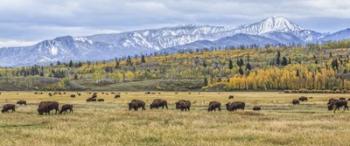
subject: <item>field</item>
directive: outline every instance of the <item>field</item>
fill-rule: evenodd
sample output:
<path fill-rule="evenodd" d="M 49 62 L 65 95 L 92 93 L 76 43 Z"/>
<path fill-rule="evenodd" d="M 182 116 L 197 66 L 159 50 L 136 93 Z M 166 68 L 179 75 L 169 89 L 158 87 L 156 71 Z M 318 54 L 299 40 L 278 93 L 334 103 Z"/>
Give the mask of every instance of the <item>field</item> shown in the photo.
<path fill-rule="evenodd" d="M 56 95 L 49 97 L 47 92 L 41 95 L 33 92 L 3 92 L 0 96 L 0 104 L 13 103 L 20 99 L 25 99 L 30 104 L 26 106 L 17 106 L 17 112 L 0 114 L 0 145 L 12 146 L 19 145 L 109 145 L 162 145 L 166 146 L 179 145 L 196 145 L 200 146 L 213 145 L 247 145 L 251 146 L 274 145 L 292 145 L 296 146 L 307 145 L 328 145 L 332 146 L 349 145 L 350 141 L 350 111 L 333 113 L 326 110 L 326 102 L 331 97 L 344 97 L 349 98 L 350 94 L 307 94 L 304 96 L 314 97 L 308 101 L 296 106 L 291 105 L 291 100 L 303 94 L 288 94 L 276 92 L 180 92 L 155 92 L 155 94 L 145 94 L 145 92 L 121 92 L 121 98 L 115 100 L 110 92 L 98 93 L 98 98 L 104 98 L 106 102 L 92 103 L 86 103 L 85 99 L 91 95 L 87 92 L 80 92 L 83 94 L 74 98 L 69 97 L 76 92 L 68 92 L 64 95 Z M 71 114 L 40 116 L 36 113 L 37 104 L 43 100 L 54 100 L 63 103 L 71 103 L 75 105 L 75 111 Z M 162 98 L 168 100 L 170 109 L 166 110 L 149 110 L 148 106 L 146 111 L 127 111 L 127 102 L 133 99 L 140 99 L 146 101 L 147 105 L 155 98 Z M 245 101 L 247 106 L 245 111 L 228 112 L 224 110 L 210 113 L 206 112 L 207 105 L 210 101 L 217 100 L 224 104 L 229 101 L 228 95 L 235 95 L 234 101 Z M 192 101 L 193 108 L 188 112 L 175 111 L 174 104 L 178 99 L 187 99 Z M 254 105 L 262 105 L 262 111 L 257 112 L 251 110 Z"/>

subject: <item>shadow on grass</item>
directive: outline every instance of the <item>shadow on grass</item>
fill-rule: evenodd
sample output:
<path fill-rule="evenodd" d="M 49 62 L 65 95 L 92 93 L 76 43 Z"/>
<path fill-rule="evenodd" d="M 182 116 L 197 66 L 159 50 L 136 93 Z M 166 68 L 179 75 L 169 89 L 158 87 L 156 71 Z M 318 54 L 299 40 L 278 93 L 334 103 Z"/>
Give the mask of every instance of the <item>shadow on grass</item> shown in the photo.
<path fill-rule="evenodd" d="M 44 122 L 37 123 L 25 124 L 2 124 L 1 123 L 0 128 L 10 128 L 25 127 L 36 127 L 43 126 L 49 123 L 49 122 L 44 121 Z"/>

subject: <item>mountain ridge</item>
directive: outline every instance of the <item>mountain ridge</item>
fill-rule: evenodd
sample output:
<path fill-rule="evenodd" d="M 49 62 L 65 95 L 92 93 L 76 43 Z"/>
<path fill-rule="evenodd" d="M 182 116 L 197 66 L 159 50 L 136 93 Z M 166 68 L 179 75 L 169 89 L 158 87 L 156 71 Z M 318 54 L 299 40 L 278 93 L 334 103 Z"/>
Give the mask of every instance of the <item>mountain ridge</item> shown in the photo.
<path fill-rule="evenodd" d="M 345 29 L 334 33 L 326 34 L 311 30 L 306 29 L 294 23 L 283 17 L 274 17 L 267 18 L 255 23 L 241 26 L 236 28 L 225 26 L 197 25 L 185 25 L 174 27 L 165 27 L 157 29 L 146 29 L 127 32 L 73 37 L 74 36 L 64 36 L 55 38 L 51 40 L 45 40 L 34 45 L 21 47 L 8 47 L 0 48 L 0 66 L 18 66 L 43 65 L 59 61 L 63 62 L 67 62 L 71 60 L 76 61 L 92 61 L 107 60 L 115 58 L 143 54 L 149 54 L 157 52 L 176 52 L 176 50 L 193 49 L 202 49 L 206 47 L 216 48 L 235 47 L 242 45 L 253 45 L 261 46 L 269 44 L 273 45 L 282 44 L 286 45 L 295 44 L 299 44 L 316 43 L 330 41 L 335 41 L 349 38 L 350 29 Z"/>

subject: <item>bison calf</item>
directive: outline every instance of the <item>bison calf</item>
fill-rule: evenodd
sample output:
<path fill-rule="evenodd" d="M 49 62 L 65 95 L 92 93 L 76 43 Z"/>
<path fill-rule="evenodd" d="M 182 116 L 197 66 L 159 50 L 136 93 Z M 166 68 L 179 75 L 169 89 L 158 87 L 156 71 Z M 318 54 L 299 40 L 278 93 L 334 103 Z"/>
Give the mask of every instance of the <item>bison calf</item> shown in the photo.
<path fill-rule="evenodd" d="M 208 106 L 208 112 L 214 111 L 218 110 L 221 111 L 221 103 L 216 101 L 211 101 Z"/>
<path fill-rule="evenodd" d="M 69 110 L 69 112 L 73 112 L 73 105 L 71 104 L 64 104 L 61 108 L 61 109 L 59 113 L 62 114 L 63 112 L 67 113 Z"/>
<path fill-rule="evenodd" d="M 187 100 L 180 100 L 174 104 L 176 104 L 176 109 L 180 109 L 182 111 L 189 111 L 191 107 L 191 102 Z"/>
<path fill-rule="evenodd" d="M 13 104 L 6 104 L 4 105 L 3 106 L 1 111 L 2 113 L 9 112 L 10 111 L 15 112 L 15 105 Z"/>

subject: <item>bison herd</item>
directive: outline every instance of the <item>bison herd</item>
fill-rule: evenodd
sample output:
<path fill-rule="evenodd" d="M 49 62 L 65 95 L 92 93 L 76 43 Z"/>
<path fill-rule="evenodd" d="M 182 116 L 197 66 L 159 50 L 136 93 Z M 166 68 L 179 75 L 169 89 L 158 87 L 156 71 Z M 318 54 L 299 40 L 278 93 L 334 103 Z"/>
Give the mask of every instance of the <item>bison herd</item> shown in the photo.
<path fill-rule="evenodd" d="M 61 110 L 59 110 L 59 103 L 55 101 L 43 101 L 39 103 L 37 111 L 41 116 L 45 114 L 49 115 L 53 110 L 55 114 L 69 113 L 73 112 L 73 104 L 66 104 L 62 105 Z M 329 98 L 327 105 L 329 111 L 333 110 L 335 112 L 343 107 L 343 110 L 349 110 L 348 103 L 350 99 L 341 98 L 337 99 L 333 98 Z M 229 102 L 225 104 L 227 112 L 228 111 L 244 110 L 246 106 L 245 102 L 237 101 Z M 138 111 L 139 109 L 146 110 L 146 104 L 143 100 L 133 99 L 128 104 L 128 109 L 131 110 Z M 163 99 L 154 99 L 149 106 L 150 109 L 168 109 L 168 102 Z M 187 100 L 180 100 L 175 103 L 175 109 L 183 111 L 191 111 L 191 101 Z M 221 103 L 217 101 L 210 101 L 207 110 L 208 112 L 217 111 L 221 111 Z M 4 104 L 1 111 L 2 113 L 9 112 L 16 112 L 16 105 L 12 104 Z M 301 97 L 292 100 L 292 105 L 297 105 L 303 102 L 307 102 L 309 98 L 310 100 L 312 97 L 301 96 Z M 105 100 L 101 98 L 97 98 L 97 93 L 93 93 L 92 96 L 86 99 L 87 102 L 93 102 L 97 101 L 102 102 Z M 16 102 L 19 105 L 27 105 L 27 102 L 24 100 L 20 100 Z M 252 111 L 258 111 L 262 110 L 261 106 L 253 106 Z M 230 95 L 227 99 L 234 99 L 234 95 Z M 118 94 L 113 97 L 116 98 L 120 98 L 120 94 Z M 73 93 L 70 97 L 74 98 L 75 96 Z M 80 93 L 77 94 L 80 96 Z"/>

